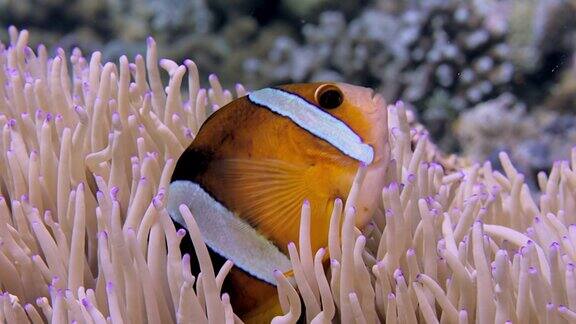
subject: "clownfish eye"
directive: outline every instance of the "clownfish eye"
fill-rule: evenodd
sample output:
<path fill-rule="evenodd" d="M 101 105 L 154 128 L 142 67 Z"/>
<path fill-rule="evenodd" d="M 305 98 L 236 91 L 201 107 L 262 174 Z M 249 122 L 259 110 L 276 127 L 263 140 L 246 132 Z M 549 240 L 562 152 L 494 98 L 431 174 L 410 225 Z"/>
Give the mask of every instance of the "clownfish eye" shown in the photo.
<path fill-rule="evenodd" d="M 342 104 L 343 100 L 343 95 L 341 91 L 336 87 L 332 85 L 326 85 L 318 88 L 315 95 L 317 102 L 321 108 L 326 109 L 334 109 L 338 107 Z"/>

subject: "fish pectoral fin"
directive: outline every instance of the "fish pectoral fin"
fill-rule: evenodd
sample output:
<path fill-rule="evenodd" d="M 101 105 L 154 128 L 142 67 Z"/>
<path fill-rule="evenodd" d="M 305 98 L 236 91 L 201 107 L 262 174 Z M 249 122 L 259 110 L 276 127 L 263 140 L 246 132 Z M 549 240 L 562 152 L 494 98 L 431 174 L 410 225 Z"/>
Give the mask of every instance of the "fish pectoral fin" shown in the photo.
<path fill-rule="evenodd" d="M 232 202 L 231 208 L 239 212 L 240 216 L 249 223 L 258 228 L 269 237 L 275 237 L 286 235 L 299 228 L 299 216 L 304 200 L 319 201 L 318 190 L 314 190 L 315 181 L 311 168 L 273 159 L 263 160 L 237 159 L 220 160 L 217 165 L 220 178 L 229 191 L 228 201 Z"/>
<path fill-rule="evenodd" d="M 248 224 L 214 199 L 199 185 L 192 181 L 179 181 L 171 182 L 168 198 L 167 209 L 172 219 L 186 227 L 185 223 L 179 211 L 179 205 L 184 204 L 190 209 L 199 228 L 204 240 L 209 247 L 217 253 L 230 260 L 238 267 L 253 276 L 274 285 L 276 284 L 273 272 L 276 268 L 284 272 L 291 270 L 291 263 L 288 257 L 284 254 L 271 242 L 264 237 Z"/>

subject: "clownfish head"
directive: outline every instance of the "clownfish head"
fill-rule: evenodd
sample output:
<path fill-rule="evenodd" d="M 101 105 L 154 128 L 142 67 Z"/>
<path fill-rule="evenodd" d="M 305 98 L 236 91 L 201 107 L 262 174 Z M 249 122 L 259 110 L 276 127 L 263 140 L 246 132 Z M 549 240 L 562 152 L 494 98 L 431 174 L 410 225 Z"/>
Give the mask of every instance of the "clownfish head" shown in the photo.
<path fill-rule="evenodd" d="M 385 101 L 381 95 L 375 94 L 372 89 L 343 83 L 326 82 L 294 84 L 283 85 L 273 88 L 267 88 L 253 92 L 248 96 L 252 102 L 266 107 L 282 115 L 289 117 L 301 127 L 330 143 L 346 155 L 367 166 L 368 171 L 361 189 L 362 193 L 357 202 L 357 226 L 363 226 L 368 222 L 376 206 L 377 198 L 384 185 L 384 176 L 389 156 L 387 136 L 387 111 Z"/>
<path fill-rule="evenodd" d="M 352 156 L 365 164 L 376 163 L 386 157 L 385 147 L 387 140 L 387 112 L 385 102 L 381 95 L 375 93 L 372 89 L 344 83 L 326 82 L 319 82 L 315 83 L 279 85 L 276 89 L 298 97 L 338 120 L 358 136 L 360 142 L 370 147 L 373 152 L 364 152 L 362 157 Z M 333 122 L 330 124 L 336 136 L 342 135 Z M 316 128 L 322 125 L 312 125 Z"/>

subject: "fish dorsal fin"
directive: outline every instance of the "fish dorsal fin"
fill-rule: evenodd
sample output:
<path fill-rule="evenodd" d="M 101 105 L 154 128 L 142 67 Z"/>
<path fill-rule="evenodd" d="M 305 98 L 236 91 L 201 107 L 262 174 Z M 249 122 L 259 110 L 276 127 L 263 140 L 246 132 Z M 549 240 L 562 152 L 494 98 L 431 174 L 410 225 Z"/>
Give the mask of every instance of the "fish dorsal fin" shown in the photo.
<path fill-rule="evenodd" d="M 288 257 L 284 254 L 271 242 L 259 233 L 246 222 L 237 216 L 213 198 L 196 183 L 189 181 L 176 181 L 171 183 L 167 208 L 170 215 L 174 220 L 184 226 L 186 225 L 179 211 L 179 205 L 184 204 L 188 206 L 194 216 L 200 230 L 207 245 L 217 253 L 233 261 L 235 265 L 255 277 L 276 286 L 276 282 L 272 272 L 277 269 L 285 273 L 291 270 L 291 263 Z"/>

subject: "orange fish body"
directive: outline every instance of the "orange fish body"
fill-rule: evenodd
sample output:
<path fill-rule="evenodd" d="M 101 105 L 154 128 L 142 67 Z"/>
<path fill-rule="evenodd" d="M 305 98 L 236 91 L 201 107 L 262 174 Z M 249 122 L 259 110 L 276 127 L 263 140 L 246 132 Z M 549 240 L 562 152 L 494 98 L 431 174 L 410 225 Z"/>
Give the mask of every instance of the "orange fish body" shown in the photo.
<path fill-rule="evenodd" d="M 388 157 L 386 149 L 386 112 L 382 98 L 369 89 L 340 83 L 312 83 L 287 85 L 259 90 L 232 102 L 218 110 L 204 123 L 193 142 L 179 159 L 172 180 L 190 181 L 206 192 L 208 196 L 233 214 L 286 255 L 288 242 L 298 242 L 300 213 L 303 201 L 309 200 L 311 208 L 311 242 L 313 251 L 327 246 L 328 231 L 333 201 L 337 198 L 346 199 L 359 164 L 366 164 L 368 170 L 357 204 L 357 225 L 360 227 L 367 223 L 374 209 L 384 183 L 384 174 Z M 248 262 L 244 262 L 243 271 L 236 271 L 230 274 L 233 290 L 230 294 L 235 311 L 245 320 L 256 322 L 270 319 L 281 311 L 277 303 L 276 290 L 272 283 L 254 278 Z M 235 262 L 234 255 L 223 255 Z M 246 253 L 233 251 L 222 254 Z M 215 250 L 229 250 L 217 246 Z"/>

